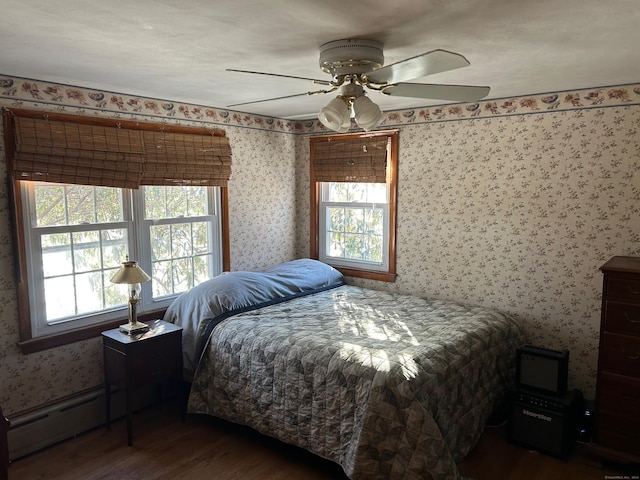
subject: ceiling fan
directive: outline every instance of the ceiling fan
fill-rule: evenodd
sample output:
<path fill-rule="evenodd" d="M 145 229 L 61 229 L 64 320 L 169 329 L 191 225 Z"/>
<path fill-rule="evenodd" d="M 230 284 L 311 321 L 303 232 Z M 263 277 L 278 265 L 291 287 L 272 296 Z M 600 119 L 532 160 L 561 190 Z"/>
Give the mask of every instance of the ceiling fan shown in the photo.
<path fill-rule="evenodd" d="M 332 80 L 324 80 L 280 74 L 233 69 L 227 71 L 273 76 L 311 81 L 315 84 L 327 86 L 326 89 L 231 105 L 227 107 L 237 106 L 309 95 L 333 93 L 339 89 L 339 95 L 319 112 L 318 117 L 321 123 L 331 130 L 343 133 L 350 129 L 352 115 L 358 126 L 366 130 L 374 129 L 383 121 L 381 109 L 367 97 L 365 89 L 378 91 L 386 95 L 466 102 L 476 101 L 486 96 L 491 89 L 487 86 L 410 83 L 406 81 L 467 66 L 470 62 L 462 55 L 444 50 L 437 49 L 385 66 L 382 44 L 376 41 L 363 39 L 343 39 L 329 42 L 321 45 L 319 63 L 321 70 L 331 75 Z"/>

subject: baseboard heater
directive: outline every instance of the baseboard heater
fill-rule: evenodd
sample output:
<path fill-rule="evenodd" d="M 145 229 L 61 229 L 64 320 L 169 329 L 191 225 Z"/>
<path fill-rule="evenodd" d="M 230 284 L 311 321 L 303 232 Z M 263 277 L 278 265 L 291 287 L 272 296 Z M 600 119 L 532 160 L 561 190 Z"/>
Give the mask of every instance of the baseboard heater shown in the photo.
<path fill-rule="evenodd" d="M 98 427 L 105 425 L 105 404 L 104 391 L 101 387 L 34 411 L 8 419 L 11 423 L 8 433 L 9 459 L 15 460 L 62 441 L 76 436 Z M 114 390 L 112 394 L 112 419 L 122 418 L 125 414 L 124 391 Z"/>

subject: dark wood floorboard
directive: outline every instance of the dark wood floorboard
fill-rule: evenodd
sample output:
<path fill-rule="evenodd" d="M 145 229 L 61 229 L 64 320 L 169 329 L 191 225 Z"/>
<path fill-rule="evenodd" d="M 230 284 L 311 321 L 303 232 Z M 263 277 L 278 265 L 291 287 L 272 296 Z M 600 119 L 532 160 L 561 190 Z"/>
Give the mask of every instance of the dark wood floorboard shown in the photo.
<path fill-rule="evenodd" d="M 577 444 L 568 460 L 562 460 L 510 443 L 506 439 L 506 427 L 487 427 L 478 443 L 459 467 L 461 473 L 475 480 L 632 480 L 640 480 L 640 470 L 638 465 L 619 465 L 597 458 L 590 454 L 586 445 Z"/>
<path fill-rule="evenodd" d="M 9 468 L 9 480 L 125 480 L 174 480 L 185 479 L 194 480 L 215 478 L 221 480 L 343 480 L 347 478 L 337 465 L 239 426 L 201 416 L 188 416 L 186 422 L 181 422 L 175 410 L 151 408 L 137 413 L 134 418 L 134 446 L 126 446 L 126 423 L 122 420 L 114 422 L 110 431 L 100 428 L 15 461 Z M 580 480 L 633 479 L 633 471 L 628 467 L 606 465 L 602 467 L 598 461 L 586 454 L 582 445 L 577 448 L 569 461 L 563 461 L 510 444 L 506 441 L 504 427 L 487 429 L 476 447 L 460 465 L 461 474 L 476 480 Z"/>

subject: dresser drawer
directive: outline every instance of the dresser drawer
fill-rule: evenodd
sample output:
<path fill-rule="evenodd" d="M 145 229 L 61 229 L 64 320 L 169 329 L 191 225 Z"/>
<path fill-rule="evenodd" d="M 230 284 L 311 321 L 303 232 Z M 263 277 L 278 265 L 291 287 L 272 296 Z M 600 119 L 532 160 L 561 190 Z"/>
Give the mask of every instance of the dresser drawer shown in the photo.
<path fill-rule="evenodd" d="M 600 357 L 600 368 L 608 372 L 614 372 L 621 373 L 625 375 L 640 378 L 640 336 L 635 336 L 623 335 L 605 332 L 601 340 Z"/>
<path fill-rule="evenodd" d="M 604 372 L 600 372 L 598 380 L 598 405 L 600 411 L 609 413 L 614 412 L 621 415 L 627 415 L 636 420 L 640 420 L 640 378 L 636 378 Z"/>
<path fill-rule="evenodd" d="M 640 335 L 640 304 L 626 303 L 606 300 L 604 303 L 604 310 L 603 317 L 605 330 Z"/>
<path fill-rule="evenodd" d="M 640 280 L 636 278 L 632 278 L 619 276 L 610 276 L 605 283 L 603 295 L 607 297 L 612 297 L 628 299 L 633 302 L 635 301 L 640 303 Z"/>
<path fill-rule="evenodd" d="M 597 420 L 594 440 L 599 444 L 613 449 L 632 454 L 637 454 L 640 450 L 640 419 L 633 419 L 608 413 L 600 413 Z"/>

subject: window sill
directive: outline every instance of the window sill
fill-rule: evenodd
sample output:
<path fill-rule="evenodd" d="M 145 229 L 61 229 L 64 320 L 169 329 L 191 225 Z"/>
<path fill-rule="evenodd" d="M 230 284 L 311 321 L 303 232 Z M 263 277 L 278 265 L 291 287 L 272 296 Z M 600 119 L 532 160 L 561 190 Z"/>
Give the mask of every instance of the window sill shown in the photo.
<path fill-rule="evenodd" d="M 98 337 L 103 331 L 118 327 L 119 325 L 127 322 L 128 318 L 124 317 L 120 319 L 62 333 L 29 339 L 17 343 L 23 354 L 29 354 L 65 345 L 92 338 Z M 138 315 L 138 320 L 142 322 L 153 320 L 163 317 L 166 309 L 162 309 Z"/>
<path fill-rule="evenodd" d="M 380 281 L 392 283 L 395 282 L 396 277 L 396 273 L 389 272 L 373 271 L 356 269 L 334 266 L 338 270 L 344 275 L 347 276 L 367 279 Z"/>

